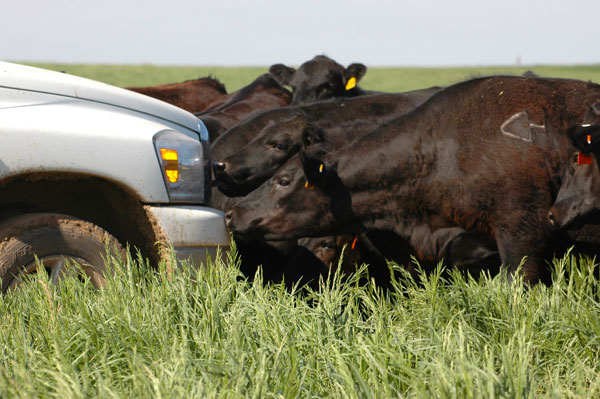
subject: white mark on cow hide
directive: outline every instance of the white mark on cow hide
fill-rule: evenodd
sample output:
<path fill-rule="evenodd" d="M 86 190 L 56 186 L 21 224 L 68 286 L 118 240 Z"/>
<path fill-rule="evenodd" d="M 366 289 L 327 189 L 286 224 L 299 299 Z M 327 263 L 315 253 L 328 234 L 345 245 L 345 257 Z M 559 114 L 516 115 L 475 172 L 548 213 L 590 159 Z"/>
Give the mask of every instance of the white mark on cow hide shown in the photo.
<path fill-rule="evenodd" d="M 545 126 L 531 123 L 526 111 L 522 111 L 507 119 L 501 126 L 501 133 L 509 137 L 522 140 L 529 143 L 533 142 L 532 130 L 545 131 Z"/>

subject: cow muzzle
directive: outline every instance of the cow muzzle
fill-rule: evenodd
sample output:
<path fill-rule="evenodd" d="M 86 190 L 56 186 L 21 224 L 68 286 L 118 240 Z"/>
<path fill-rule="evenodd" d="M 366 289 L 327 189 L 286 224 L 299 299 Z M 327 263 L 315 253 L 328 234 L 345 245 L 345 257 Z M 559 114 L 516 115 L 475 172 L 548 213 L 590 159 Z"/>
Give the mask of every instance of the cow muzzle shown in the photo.
<path fill-rule="evenodd" d="M 231 230 L 232 230 L 233 224 L 232 220 L 233 212 L 234 211 L 230 210 L 225 213 L 225 222 L 227 227 Z"/>
<path fill-rule="evenodd" d="M 547 217 L 547 218 L 549 222 L 553 229 L 554 228 L 556 227 L 556 221 L 555 216 L 552 210 L 552 209 L 548 212 Z"/>
<path fill-rule="evenodd" d="M 216 175 L 220 174 L 224 172 L 225 172 L 227 166 L 225 162 L 219 161 L 221 162 L 213 162 L 212 166 L 213 172 Z"/>
<path fill-rule="evenodd" d="M 556 205 L 552 206 L 547 215 L 547 219 L 551 227 L 555 230 L 563 229 L 568 226 L 575 226 L 581 222 L 580 212 L 575 209 L 565 206 L 561 204 L 560 205 L 554 204 Z"/>
<path fill-rule="evenodd" d="M 214 181 L 213 185 L 217 186 L 220 191 L 227 196 L 232 197 L 236 197 L 244 195 L 248 193 L 242 189 L 231 177 L 228 173 L 229 165 L 225 162 L 219 161 L 221 162 L 214 162 L 212 165 L 213 173 L 214 177 Z"/>
<path fill-rule="evenodd" d="M 234 206 L 232 209 L 228 210 L 225 214 L 225 223 L 228 229 L 232 232 L 237 234 L 241 236 L 249 236 L 260 235 L 259 228 L 258 228 L 263 219 L 261 218 L 245 218 L 243 215 L 243 211 L 238 208 Z"/>

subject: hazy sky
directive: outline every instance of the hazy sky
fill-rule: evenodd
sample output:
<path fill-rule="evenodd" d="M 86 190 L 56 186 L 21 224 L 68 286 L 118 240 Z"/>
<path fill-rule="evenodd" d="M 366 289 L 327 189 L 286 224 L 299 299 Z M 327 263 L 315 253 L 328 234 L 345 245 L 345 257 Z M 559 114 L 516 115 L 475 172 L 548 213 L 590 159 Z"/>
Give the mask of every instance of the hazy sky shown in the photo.
<path fill-rule="evenodd" d="M 185 65 L 255 65 L 266 66 L 276 63 L 298 65 L 318 54 L 325 54 L 343 64 L 359 61 L 369 66 L 432 66 L 467 65 L 600 64 L 599 0 L 360 0 L 329 1 L 325 0 L 195 0 L 2 0 L 0 60 L 87 63 Z"/>

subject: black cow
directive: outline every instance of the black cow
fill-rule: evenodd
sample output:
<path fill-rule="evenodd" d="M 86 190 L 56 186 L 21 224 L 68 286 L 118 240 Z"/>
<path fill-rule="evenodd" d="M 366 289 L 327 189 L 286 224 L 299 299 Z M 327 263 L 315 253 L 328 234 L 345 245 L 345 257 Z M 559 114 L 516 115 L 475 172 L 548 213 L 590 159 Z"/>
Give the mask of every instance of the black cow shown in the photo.
<path fill-rule="evenodd" d="M 384 122 L 391 120 L 415 108 L 439 89 L 433 88 L 404 94 L 382 94 L 363 96 L 351 99 L 337 99 L 313 103 L 308 105 L 287 107 L 283 110 L 265 111 L 248 120 L 246 124 L 227 131 L 226 135 L 234 135 L 260 128 L 257 133 L 253 133 L 251 141 L 226 158 L 217 158 L 213 153 L 213 172 L 219 189 L 228 196 L 243 196 L 259 186 L 300 149 L 301 132 L 310 130 L 318 134 L 326 134 L 331 148 L 338 148 L 371 131 Z M 259 124 L 257 120 L 264 120 Z"/>
<path fill-rule="evenodd" d="M 259 185 L 290 157 L 299 150 L 302 130 L 327 128 L 330 133 L 335 130 L 338 144 L 329 142 L 333 145 L 344 144 L 374 128 L 381 123 L 414 108 L 437 90 L 437 88 L 403 94 L 396 94 L 365 96 L 354 99 L 338 99 L 282 109 L 277 109 L 263 112 L 243 123 L 237 125 L 216 140 L 212 147 L 212 155 L 214 159 L 226 152 L 232 152 L 246 142 L 251 141 L 233 156 L 214 164 L 214 174 L 220 190 L 228 196 L 243 196 Z M 277 266 L 260 253 L 274 252 L 265 250 L 282 244 L 242 240 L 238 237 L 241 249 L 243 268 L 252 273 L 256 264 L 263 264 L 266 275 Z M 291 256 L 290 265 L 304 264 L 303 269 L 292 272 L 294 265 L 286 268 L 288 276 L 302 274 L 311 275 L 324 268 L 317 255 L 311 254 L 306 245 L 301 245 L 292 256 L 289 251 L 293 244 L 286 243 L 282 254 Z M 221 193 L 213 191 L 213 206 L 223 210 L 229 209 L 238 199 L 234 198 L 225 198 Z"/>
<path fill-rule="evenodd" d="M 211 142 L 228 129 L 232 127 L 243 119 L 259 111 L 287 106 L 292 101 L 291 93 L 280 85 L 268 74 L 263 74 L 248 85 L 241 89 L 231 94 L 226 102 L 217 108 L 212 108 L 207 111 L 195 114 L 206 126 L 208 130 Z"/>
<path fill-rule="evenodd" d="M 199 79 L 189 80 L 179 83 L 174 83 L 155 86 L 139 87 L 127 87 L 126 89 L 133 91 L 152 97 L 179 107 L 193 113 L 201 112 L 213 107 L 225 98 L 227 98 L 227 93 L 224 85 L 216 79 L 209 77 L 205 77 Z"/>
<path fill-rule="evenodd" d="M 421 241 L 428 250 L 424 252 L 412 249 L 409 241 L 386 229 L 372 228 L 360 234 L 360 256 L 363 261 L 371 265 L 371 269 L 378 272 L 382 281 L 381 275 L 387 271 L 385 268 L 386 260 L 391 260 L 405 266 L 413 276 L 416 270 L 410 260 L 411 255 L 418 258 L 422 266 L 428 269 L 432 268 L 442 259 L 464 271 L 478 271 L 482 268 L 493 269 L 500 264 L 498 251 L 493 240 L 480 234 L 470 233 L 459 227 L 437 224 L 435 228 L 414 230 L 411 240 Z M 312 279 L 322 271 L 324 267 L 314 267 L 316 254 L 310 255 L 310 251 L 305 246 L 292 255 L 284 273 L 294 276 L 306 275 L 305 279 Z M 299 155 L 291 159 L 279 170 L 275 174 L 270 181 L 273 186 L 286 185 L 285 181 L 304 182 L 304 188 L 311 190 L 316 189 L 305 180 Z M 318 243 L 326 239 L 320 238 L 315 241 L 307 241 L 313 243 Z M 294 269 L 304 263 L 313 265 Z M 266 237 L 270 240 L 277 240 L 279 237 Z M 360 228 L 350 230 L 360 232 Z M 257 193 L 253 192 L 248 196 L 251 197 Z M 252 238 L 238 235 L 239 238 Z M 290 243 L 288 239 L 282 242 Z M 367 248 L 365 241 L 370 244 Z M 336 236 L 343 235 L 343 231 Z M 264 189 L 265 185 L 258 189 Z"/>
<path fill-rule="evenodd" d="M 354 99 L 343 99 L 320 102 L 309 105 L 264 111 L 229 130 L 215 141 L 211 148 L 213 159 L 234 151 L 247 143 L 242 154 L 236 152 L 237 163 L 227 157 L 229 168 L 215 166 L 214 173 L 220 189 L 228 195 L 241 196 L 256 187 L 299 149 L 301 130 L 311 127 L 333 128 L 338 134 L 340 142 L 346 143 L 374 128 L 380 123 L 413 108 L 439 89 L 433 88 L 427 90 L 398 94 L 367 96 Z M 297 264 L 304 262 L 308 265 L 309 259 L 300 260 L 302 252 L 307 249 L 304 245 L 292 255 L 294 244 L 290 242 L 283 244 L 251 240 L 246 242 L 238 237 L 239 250 L 242 254 L 242 267 L 246 273 L 252 274 L 257 264 L 263 264 L 265 275 L 272 274 L 278 261 L 280 266 L 286 265 L 280 261 L 284 256 L 291 257 L 290 263 Z M 213 189 L 213 207 L 227 211 L 239 198 L 226 198 L 219 192 Z M 255 153 L 253 148 L 259 143 L 264 143 L 265 139 L 277 141 L 264 152 L 259 151 Z M 247 181 L 240 182 L 235 171 L 241 169 Z M 303 271 L 318 268 L 306 266 Z M 244 165 L 252 168 L 250 174 Z M 292 267 L 287 267 L 288 274 Z"/>
<path fill-rule="evenodd" d="M 243 199 L 225 215 L 229 228 L 238 234 L 277 240 L 369 229 L 390 230 L 410 242 L 412 248 L 422 257 L 430 256 L 441 260 L 436 244 L 475 235 L 475 240 L 493 240 L 497 246 L 501 260 L 513 276 L 521 263 L 524 280 L 529 283 L 539 281 L 544 261 L 551 256 L 554 231 L 547 218 L 548 212 L 567 173 L 575 149 L 566 133 L 570 127 L 581 124 L 589 107 L 600 102 L 600 86 L 591 83 L 562 79 L 540 79 L 516 77 L 492 77 L 476 79 L 446 88 L 417 109 L 361 138 L 341 150 L 330 152 L 314 144 L 301 152 L 303 172 L 284 170 Z M 434 239 L 439 231 L 457 232 L 440 241 Z M 305 137 L 308 143 L 319 138 Z M 306 189 L 314 184 L 315 190 Z"/>
<path fill-rule="evenodd" d="M 265 280 L 271 280 L 281 273 L 282 268 L 286 265 L 296 248 L 296 240 L 288 242 L 266 242 L 262 240 L 246 240 L 234 235 L 241 260 L 240 268 L 243 274 L 250 277 L 254 276 L 258 266 L 263 265 L 263 276 Z M 237 124 L 221 136 L 217 137 L 211 144 L 211 158 L 218 159 L 224 158 L 246 144 L 268 121 L 254 118 L 250 118 L 248 123 L 241 123 L 244 128 L 240 128 Z M 222 211 L 228 211 L 239 199 L 227 197 L 214 186 L 212 190 L 211 206 Z M 285 112 L 285 108 L 276 108 L 271 111 L 274 115 Z"/>
<path fill-rule="evenodd" d="M 281 85 L 293 87 L 293 97 L 292 104 L 301 104 L 338 97 L 353 97 L 367 93 L 356 85 L 365 74 L 368 67 L 359 63 L 354 63 L 345 68 L 333 60 L 323 55 L 319 55 L 301 65 L 298 70 L 281 64 L 271 65 L 269 71 Z"/>

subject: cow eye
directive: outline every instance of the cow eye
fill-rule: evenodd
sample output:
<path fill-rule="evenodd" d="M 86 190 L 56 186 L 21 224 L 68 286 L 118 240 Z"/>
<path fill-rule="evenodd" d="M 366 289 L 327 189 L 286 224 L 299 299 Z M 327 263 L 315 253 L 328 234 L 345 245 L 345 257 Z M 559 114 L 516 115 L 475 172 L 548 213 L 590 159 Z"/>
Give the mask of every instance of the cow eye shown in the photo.
<path fill-rule="evenodd" d="M 332 242 L 327 242 L 323 244 L 322 247 L 326 249 L 336 249 L 336 244 Z"/>
<path fill-rule="evenodd" d="M 332 92 L 332 88 L 330 84 L 328 83 L 327 83 L 320 86 L 317 91 L 319 96 L 321 97 L 329 95 L 330 92 Z"/>
<path fill-rule="evenodd" d="M 280 143 L 277 143 L 274 147 L 278 150 L 285 150 L 285 145 Z"/>
<path fill-rule="evenodd" d="M 278 184 L 281 186 L 288 186 L 290 184 L 289 180 L 288 180 L 284 178 L 283 178 L 279 180 Z"/>

